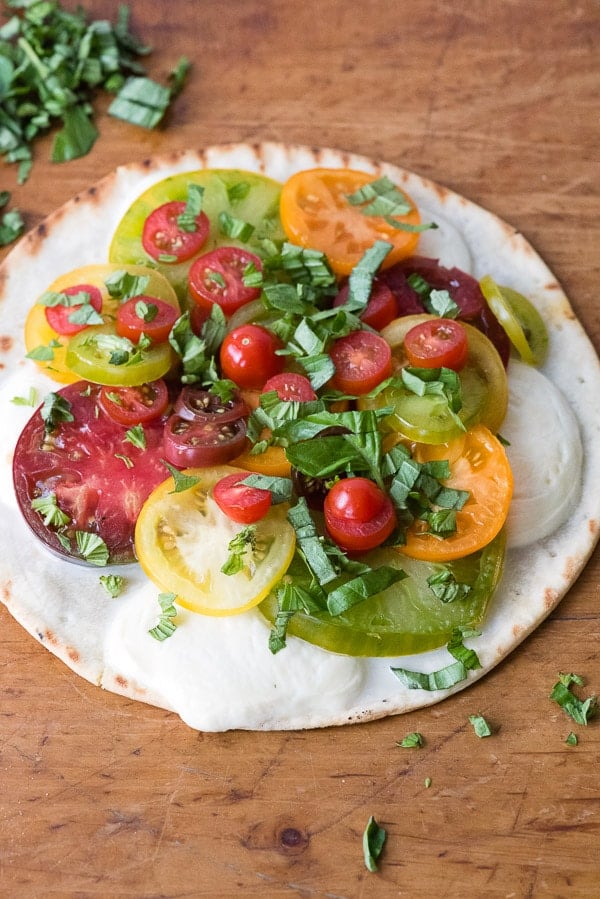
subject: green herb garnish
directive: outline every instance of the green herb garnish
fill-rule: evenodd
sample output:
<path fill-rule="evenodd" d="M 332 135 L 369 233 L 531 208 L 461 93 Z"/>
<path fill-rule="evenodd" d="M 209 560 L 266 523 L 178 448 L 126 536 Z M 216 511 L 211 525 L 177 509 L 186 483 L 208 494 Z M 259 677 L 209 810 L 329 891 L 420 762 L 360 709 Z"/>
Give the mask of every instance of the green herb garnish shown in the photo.
<path fill-rule="evenodd" d="M 363 852 L 365 865 L 369 871 L 373 872 L 377 871 L 377 861 L 381 854 L 386 840 L 387 834 L 384 828 L 380 827 L 373 816 L 370 816 L 366 827 L 363 834 Z"/>
<path fill-rule="evenodd" d="M 154 638 L 161 642 L 170 637 L 174 633 L 177 628 L 174 620 L 177 615 L 177 610 L 174 604 L 176 597 L 176 593 L 159 593 L 158 600 L 160 611 L 159 619 L 156 625 L 147 632 Z"/>
<path fill-rule="evenodd" d="M 174 489 L 169 493 L 179 493 L 192 488 L 198 484 L 200 480 L 198 477 L 183 474 L 183 473 L 166 461 L 161 459 L 162 464 L 168 469 L 174 481 Z"/>
<path fill-rule="evenodd" d="M 490 736 L 492 732 L 488 723 L 482 715 L 470 715 L 469 720 L 473 727 L 475 734 L 480 738 L 484 738 Z"/>
<path fill-rule="evenodd" d="M 138 424 L 127 430 L 123 440 L 131 443 L 135 447 L 142 450 L 147 447 L 146 435 L 142 424 Z"/>
<path fill-rule="evenodd" d="M 57 503 L 56 493 L 52 492 L 48 494 L 34 498 L 31 502 L 31 508 L 40 514 L 46 527 L 62 528 L 71 520 L 69 515 L 60 509 Z"/>
<path fill-rule="evenodd" d="M 116 598 L 122 592 L 125 582 L 124 576 L 113 574 L 108 575 L 101 575 L 99 579 L 100 583 L 111 598 Z"/>
<path fill-rule="evenodd" d="M 37 400 L 37 392 L 34 387 L 30 387 L 29 391 L 27 396 L 15 396 L 10 399 L 12 403 L 17 406 L 24 406 L 35 407 Z"/>
<path fill-rule="evenodd" d="M 105 542 L 99 535 L 78 530 L 75 533 L 76 542 L 78 551 L 83 558 L 91 564 L 99 566 L 105 566 L 109 560 L 109 552 Z"/>
<path fill-rule="evenodd" d="M 559 681 L 555 684 L 549 699 L 557 703 L 577 724 L 587 725 L 589 720 L 598 713 L 598 701 L 595 695 L 581 701 L 571 690 L 571 685 L 583 686 L 584 681 L 581 676 L 571 673 L 559 673 Z"/>
<path fill-rule="evenodd" d="M 401 741 L 397 741 L 396 745 L 402 748 L 421 748 L 424 744 L 424 740 L 422 736 L 419 732 L 413 732 L 406 735 Z"/>
<path fill-rule="evenodd" d="M 469 670 L 473 670 L 482 667 L 475 651 L 464 646 L 463 637 L 468 636 L 479 636 L 479 632 L 471 629 L 463 628 L 456 628 L 447 646 L 448 651 L 455 657 L 456 661 L 441 669 L 430 673 L 425 673 L 399 668 L 390 668 L 397 678 L 409 689 L 420 689 L 431 691 L 448 689 L 466 678 Z"/>
<path fill-rule="evenodd" d="M 4 212 L 0 221 L 0 247 L 8 245 L 18 238 L 23 232 L 25 228 L 25 224 L 21 213 L 17 208 L 10 211 Z M 7 205 L 11 196 L 8 191 L 0 191 L 0 209 Z M 2 151 L 3 140 L 2 135 L 2 111 L 0 106 L 0 154 Z M 3 58 L 0 54 L 0 100 L 2 97 L 2 62 Z M 2 45 L 0 41 L 0 52 L 1 54 Z"/>
<path fill-rule="evenodd" d="M 177 219 L 177 224 L 181 231 L 192 233 L 197 230 L 197 218 L 201 213 L 204 194 L 204 188 L 200 185 L 188 183 L 186 204 L 184 209 Z"/>
<path fill-rule="evenodd" d="M 71 411 L 71 403 L 59 394 L 52 392 L 45 396 L 40 410 L 40 414 L 45 426 L 46 433 L 52 432 L 62 422 L 70 422 L 74 421 L 74 417 Z"/>

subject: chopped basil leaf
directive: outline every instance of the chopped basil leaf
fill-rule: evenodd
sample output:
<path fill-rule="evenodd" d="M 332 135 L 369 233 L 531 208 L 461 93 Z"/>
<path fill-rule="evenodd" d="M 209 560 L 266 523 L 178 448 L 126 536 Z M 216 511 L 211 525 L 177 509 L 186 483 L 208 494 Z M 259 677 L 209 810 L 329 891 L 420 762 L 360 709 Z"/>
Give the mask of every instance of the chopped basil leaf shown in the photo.
<path fill-rule="evenodd" d="M 125 582 L 124 576 L 111 574 L 109 575 L 101 575 L 99 579 L 101 584 L 110 597 L 115 598 L 122 592 Z"/>
<path fill-rule="evenodd" d="M 11 398 L 11 402 L 15 405 L 20 406 L 26 406 L 35 407 L 37 400 L 37 392 L 34 387 L 30 387 L 29 393 L 25 397 L 21 396 L 15 396 Z"/>
<path fill-rule="evenodd" d="M 227 187 L 227 194 L 229 202 L 233 204 L 242 200 L 248 196 L 251 189 L 251 184 L 247 181 L 239 181 Z"/>
<path fill-rule="evenodd" d="M 492 732 L 485 718 L 480 715 L 470 715 L 469 720 L 473 727 L 476 735 L 480 738 L 484 738 L 490 736 Z"/>
<path fill-rule="evenodd" d="M 252 578 L 255 568 L 252 559 L 254 552 L 257 547 L 256 532 L 256 526 L 250 525 L 241 530 L 228 544 L 228 550 L 229 554 L 228 558 L 221 568 L 222 573 L 230 576 L 246 570 Z"/>
<path fill-rule="evenodd" d="M 437 227 L 434 223 L 415 225 L 398 221 L 396 217 L 408 215 L 413 208 L 405 194 L 385 175 L 380 178 L 369 182 L 352 194 L 347 196 L 347 200 L 351 205 L 360 206 L 363 214 L 369 216 L 381 216 L 394 228 L 411 232 L 417 232 Z"/>
<path fill-rule="evenodd" d="M 182 361 L 183 371 L 181 378 L 183 383 L 194 383 L 199 382 L 205 385 L 211 385 L 220 379 L 215 360 L 215 355 L 225 335 L 226 326 L 224 313 L 218 304 L 213 304 L 210 315 L 203 325 L 200 336 L 196 335 L 191 328 L 189 312 L 184 313 L 175 323 L 169 335 L 169 342 Z"/>
<path fill-rule="evenodd" d="M 57 340 L 53 339 L 46 345 L 42 345 L 34 348 L 26 354 L 26 358 L 38 361 L 52 361 L 54 358 L 54 349 L 63 346 Z"/>
<path fill-rule="evenodd" d="M 114 456 L 125 464 L 126 468 L 130 469 L 134 467 L 134 463 L 129 456 L 119 453 L 115 453 Z"/>
<path fill-rule="evenodd" d="M 0 223 L 0 247 L 8 245 L 18 238 L 24 232 L 25 224 L 21 213 L 18 209 L 14 209 L 3 214 Z M 3 192 L 2 197 L 10 197 L 9 192 Z M 0 206 L 6 205 L 3 202 Z M 1 118 L 0 120 L 0 130 L 1 128 Z M 0 56 L 0 61 L 2 60 L 2 56 Z"/>
<path fill-rule="evenodd" d="M 169 493 L 180 493 L 197 485 L 200 479 L 197 477 L 183 474 L 176 468 L 164 460 L 161 460 L 162 464 L 168 469 L 174 481 L 174 489 Z"/>
<path fill-rule="evenodd" d="M 75 533 L 77 548 L 81 556 L 90 563 L 99 566 L 105 566 L 109 560 L 109 552 L 105 542 L 99 535 L 87 532 L 77 530 Z"/>
<path fill-rule="evenodd" d="M 349 292 L 347 301 L 345 305 L 350 312 L 363 311 L 367 304 L 370 296 L 374 276 L 392 248 L 391 244 L 384 241 L 378 240 L 367 250 L 352 271 L 349 278 Z"/>
<path fill-rule="evenodd" d="M 170 103 L 171 95 L 169 88 L 162 85 L 145 76 L 136 76 L 128 79 L 108 108 L 108 114 L 134 125 L 149 129 L 155 128 L 161 121 Z"/>
<path fill-rule="evenodd" d="M 138 424 L 127 430 L 123 440 L 131 443 L 135 447 L 143 450 L 147 447 L 146 435 L 142 424 Z"/>
<path fill-rule="evenodd" d="M 422 736 L 419 732 L 413 732 L 406 735 L 401 741 L 397 741 L 396 745 L 402 748 L 421 748 L 424 744 L 424 740 Z"/>
<path fill-rule="evenodd" d="M 479 632 L 471 629 L 463 628 L 456 628 L 447 646 L 449 652 L 458 660 L 441 669 L 428 673 L 424 673 L 401 668 L 390 668 L 395 676 L 409 689 L 420 689 L 431 691 L 447 689 L 466 679 L 468 671 L 481 667 L 477 654 L 463 645 L 463 636 L 478 636 Z"/>
<path fill-rule="evenodd" d="M 254 226 L 250 223 L 234 217 L 229 213 L 223 210 L 219 215 L 219 225 L 221 233 L 230 238 L 245 243 L 249 240 L 255 230 Z"/>
<path fill-rule="evenodd" d="M 91 110 L 86 106 L 81 105 L 65 108 L 61 116 L 63 125 L 62 129 L 55 134 L 51 154 L 51 161 L 55 163 L 65 162 L 86 155 L 92 148 L 98 136 L 98 132 L 91 119 Z"/>
<path fill-rule="evenodd" d="M 271 494 L 273 504 L 278 504 L 284 502 L 290 502 L 293 494 L 293 485 L 290 478 L 263 475 L 259 474 L 250 474 L 240 482 L 245 486 L 258 488 L 264 490 L 268 490 Z"/>
<path fill-rule="evenodd" d="M 557 703 L 577 724 L 587 725 L 590 719 L 598 713 L 598 701 L 595 695 L 591 696 L 584 700 L 580 700 L 571 690 L 571 684 L 582 686 L 584 682 L 581 676 L 571 673 L 559 673 L 559 681 L 555 684 L 549 699 Z"/>
<path fill-rule="evenodd" d="M 426 777 L 424 783 L 425 788 L 428 789 L 430 788 L 432 784 L 432 780 L 430 777 Z"/>
<path fill-rule="evenodd" d="M 573 732 L 570 732 L 566 738 L 565 741 L 568 745 L 578 745 L 578 739 L 577 735 Z"/>
<path fill-rule="evenodd" d="M 59 394 L 51 392 L 44 397 L 40 412 L 41 417 L 44 422 L 46 433 L 49 433 L 55 429 L 60 422 L 69 422 L 74 421 L 74 417 L 71 411 L 71 403 Z"/>
<path fill-rule="evenodd" d="M 158 306 L 153 303 L 147 303 L 141 300 L 135 303 L 135 311 L 136 317 L 145 322 L 148 323 L 154 320 L 158 313 Z"/>
<path fill-rule="evenodd" d="M 155 639 L 162 642 L 173 634 L 177 628 L 174 620 L 177 615 L 177 610 L 174 604 L 177 595 L 173 593 L 159 593 L 158 600 L 160 611 L 159 619 L 156 625 L 147 632 Z"/>
<path fill-rule="evenodd" d="M 452 298 L 447 290 L 438 290 L 432 289 L 423 299 L 423 303 L 428 312 L 444 318 L 455 319 L 460 313 L 460 308 Z"/>
<path fill-rule="evenodd" d="M 184 209 L 177 219 L 177 224 L 180 230 L 189 233 L 194 233 L 197 229 L 197 217 L 201 214 L 204 192 L 204 188 L 200 185 L 188 183 L 186 204 Z"/>
<path fill-rule="evenodd" d="M 124 270 L 120 270 L 113 273 L 106 278 L 104 282 L 109 294 L 112 298 L 124 301 L 131 298 L 145 294 L 150 280 L 149 275 L 134 275 Z"/>
<path fill-rule="evenodd" d="M 458 582 L 450 569 L 445 567 L 428 577 L 427 582 L 434 595 L 443 603 L 450 603 L 465 598 L 471 592 L 472 588 L 470 585 Z"/>
<path fill-rule="evenodd" d="M 369 871 L 373 872 L 377 871 L 377 861 L 383 849 L 386 840 L 387 834 L 384 828 L 380 827 L 373 816 L 370 816 L 366 827 L 363 834 L 363 852 L 365 865 Z"/>
<path fill-rule="evenodd" d="M 332 616 L 339 615 L 370 597 L 376 595 L 395 583 L 407 577 L 405 571 L 389 566 L 381 566 L 374 569 L 370 569 L 335 589 L 327 597 L 327 609 Z"/>
<path fill-rule="evenodd" d="M 305 497 L 300 497 L 296 505 L 288 510 L 287 517 L 296 533 L 298 548 L 307 565 L 320 585 L 324 585 L 337 578 L 337 572 L 325 552 L 323 539 L 319 536 L 315 525 L 310 514 Z"/>
<path fill-rule="evenodd" d="M 269 649 L 274 655 L 286 647 L 286 636 L 289 622 L 296 612 L 303 611 L 309 614 L 315 611 L 321 611 L 324 603 L 324 593 L 321 588 L 314 584 L 309 589 L 299 584 L 295 584 L 286 576 L 276 590 L 276 594 L 278 602 L 278 611 L 269 638 Z M 315 595 L 319 596 L 320 602 L 315 599 Z"/>
<path fill-rule="evenodd" d="M 39 513 L 43 520 L 45 526 L 59 528 L 63 527 L 71 521 L 70 517 L 58 507 L 56 494 L 52 491 L 51 493 L 35 498 L 31 501 L 31 508 Z"/>

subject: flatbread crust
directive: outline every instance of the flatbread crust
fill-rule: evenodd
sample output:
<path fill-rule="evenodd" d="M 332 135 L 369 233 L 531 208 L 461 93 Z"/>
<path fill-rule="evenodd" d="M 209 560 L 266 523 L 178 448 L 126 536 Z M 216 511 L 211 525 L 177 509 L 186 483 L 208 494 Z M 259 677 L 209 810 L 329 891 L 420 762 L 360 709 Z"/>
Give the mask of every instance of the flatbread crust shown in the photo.
<path fill-rule="evenodd" d="M 21 240 L 0 267 L 0 339 L 2 370 L 0 378 L 0 413 L 5 423 L 0 471 L 0 584 L 2 601 L 23 627 L 79 675 L 108 690 L 178 712 L 190 726 L 208 730 L 236 728 L 294 729 L 337 725 L 397 714 L 437 702 L 481 678 L 505 657 L 551 612 L 575 581 L 592 552 L 599 535 L 600 485 L 600 365 L 597 355 L 554 276 L 523 236 L 491 213 L 443 187 L 397 167 L 335 150 L 266 143 L 258 145 L 237 144 L 171 154 L 122 167 L 61 207 Z M 37 384 L 39 398 L 55 387 L 24 357 L 23 326 L 30 305 L 58 275 L 83 265 L 106 261 L 113 230 L 132 202 L 153 183 L 172 174 L 204 168 L 236 168 L 260 172 L 282 182 L 296 171 L 317 166 L 353 168 L 387 176 L 407 190 L 420 208 L 437 220 L 447 220 L 461 235 L 470 255 L 474 276 L 487 274 L 527 295 L 542 313 L 551 333 L 551 348 L 543 373 L 564 392 L 579 424 L 584 454 L 581 494 L 571 517 L 557 532 L 539 543 L 510 552 L 505 573 L 481 637 L 474 644 L 483 667 L 448 691 L 407 690 L 389 671 L 391 664 L 430 672 L 451 661 L 444 649 L 403 659 L 347 660 L 306 645 L 271 656 L 266 646 L 266 626 L 257 610 L 235 619 L 204 619 L 185 612 L 175 637 L 150 649 L 158 669 L 152 677 L 131 651 L 125 664 L 115 646 L 133 621 L 152 623 L 156 595 L 137 566 L 117 569 L 127 577 L 128 588 L 117 600 L 109 599 L 99 584 L 99 571 L 59 561 L 38 543 L 21 520 L 13 495 L 11 471 L 13 444 L 32 411 L 10 401 Z M 211 682 L 211 670 L 195 672 L 185 634 L 208 648 L 227 633 L 221 644 L 245 647 L 227 660 L 227 684 Z M 228 710 L 205 715 L 177 696 L 177 677 L 182 684 L 197 675 Z M 254 651 L 268 653 L 266 680 L 278 680 L 279 688 L 272 696 L 264 686 L 265 672 L 253 672 L 252 655 Z M 303 664 L 315 666 L 299 691 L 287 691 L 281 684 L 297 675 Z M 252 685 L 264 696 L 251 696 Z M 333 679 L 333 689 L 323 689 Z"/>

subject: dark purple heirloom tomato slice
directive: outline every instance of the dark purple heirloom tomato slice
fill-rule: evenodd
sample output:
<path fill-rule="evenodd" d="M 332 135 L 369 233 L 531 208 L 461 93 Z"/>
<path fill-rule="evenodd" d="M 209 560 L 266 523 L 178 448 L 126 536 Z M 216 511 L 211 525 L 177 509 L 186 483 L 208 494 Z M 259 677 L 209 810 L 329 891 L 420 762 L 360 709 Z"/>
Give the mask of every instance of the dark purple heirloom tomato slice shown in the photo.
<path fill-rule="evenodd" d="M 143 226 L 142 243 L 144 250 L 154 259 L 158 261 L 179 263 L 188 260 L 200 250 L 208 237 L 210 226 L 209 218 L 202 211 L 195 219 L 195 230 L 181 229 L 179 217 L 183 214 L 187 204 L 182 201 L 171 201 L 156 208 L 147 218 Z"/>
<path fill-rule="evenodd" d="M 86 328 L 87 324 L 79 324 L 70 320 L 72 315 L 82 309 L 83 303 L 70 306 L 59 304 L 57 306 L 45 306 L 45 315 L 49 325 L 59 334 L 69 336 L 78 333 Z M 88 284 L 70 286 L 61 292 L 67 296 L 75 296 L 80 293 L 87 294 L 89 298 L 89 305 L 99 314 L 102 308 L 102 296 L 100 290 L 95 286 Z"/>
<path fill-rule="evenodd" d="M 164 431 L 163 450 L 165 459 L 177 468 L 203 467 L 227 463 L 240 454 L 244 448 L 247 428 L 245 419 L 241 418 L 231 421 L 207 420 L 199 416 L 189 420 L 173 413 L 168 419 Z"/>
<path fill-rule="evenodd" d="M 71 561 L 86 563 L 77 550 L 76 532 L 86 532 L 101 537 L 109 550 L 109 563 L 124 563 L 134 561 L 133 539 L 135 524 L 142 505 L 152 490 L 166 478 L 166 472 L 161 460 L 163 456 L 162 437 L 165 418 L 160 417 L 144 426 L 145 448 L 138 447 L 126 439 L 127 430 L 106 415 L 98 414 L 100 386 L 80 381 L 61 389 L 58 394 L 70 404 L 71 421 L 62 421 L 48 434 L 38 408 L 23 430 L 16 444 L 13 463 L 13 479 L 18 505 L 29 527 L 50 549 Z M 32 508 L 32 501 L 53 495 L 60 511 L 68 516 L 69 521 L 59 526 L 44 523 L 43 514 Z"/>
<path fill-rule="evenodd" d="M 258 256 L 242 248 L 233 246 L 221 246 L 199 257 L 191 266 L 188 278 L 189 292 L 194 300 L 200 307 L 210 309 L 215 303 L 221 307 L 225 315 L 229 316 L 242 306 L 260 296 L 261 291 L 260 287 L 251 287 L 244 284 L 244 274 L 250 266 L 262 272 L 262 261 Z"/>
<path fill-rule="evenodd" d="M 175 401 L 173 412 L 184 420 L 200 419 L 205 421 L 230 422 L 249 415 L 250 410 L 237 389 L 229 400 L 224 400 L 212 391 L 195 385 L 183 386 L 183 388 Z"/>

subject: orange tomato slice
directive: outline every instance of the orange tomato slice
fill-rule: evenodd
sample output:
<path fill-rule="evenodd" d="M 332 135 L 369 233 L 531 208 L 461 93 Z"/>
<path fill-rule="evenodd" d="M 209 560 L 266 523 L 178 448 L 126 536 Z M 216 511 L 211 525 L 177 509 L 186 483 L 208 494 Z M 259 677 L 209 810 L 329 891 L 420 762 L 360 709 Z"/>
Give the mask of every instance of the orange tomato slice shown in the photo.
<path fill-rule="evenodd" d="M 456 513 L 457 531 L 444 540 L 425 532 L 423 522 L 416 521 L 408 528 L 406 545 L 397 548 L 411 558 L 442 562 L 458 559 L 477 551 L 490 543 L 503 527 L 507 517 L 513 489 L 513 476 L 504 447 L 488 428 L 482 425 L 477 425 L 462 436 L 448 444 L 436 445 L 418 444 L 413 451 L 415 459 L 420 462 L 448 459 L 451 470 L 451 477 L 444 483 L 450 488 L 469 491 L 470 496 L 463 508 Z"/>
<path fill-rule="evenodd" d="M 290 477 L 291 471 L 291 466 L 285 454 L 284 448 L 280 446 L 270 446 L 263 453 L 257 454 L 250 453 L 251 446 L 247 446 L 249 447 L 239 456 L 234 459 L 231 464 L 255 473 L 267 476 L 280 477 Z"/>
<path fill-rule="evenodd" d="M 393 245 L 382 265 L 386 267 L 413 253 L 417 245 L 419 234 L 393 227 L 382 215 L 364 215 L 361 206 L 350 204 L 348 197 L 379 176 L 349 169 L 322 169 L 302 171 L 292 176 L 283 186 L 280 204 L 280 215 L 284 230 L 291 241 L 302 246 L 319 250 L 326 255 L 334 272 L 339 275 L 349 275 L 366 251 L 376 240 L 384 240 Z M 393 216 L 397 222 L 412 225 L 420 225 L 420 214 L 411 198 L 400 191 L 412 208 L 406 215 Z"/>

